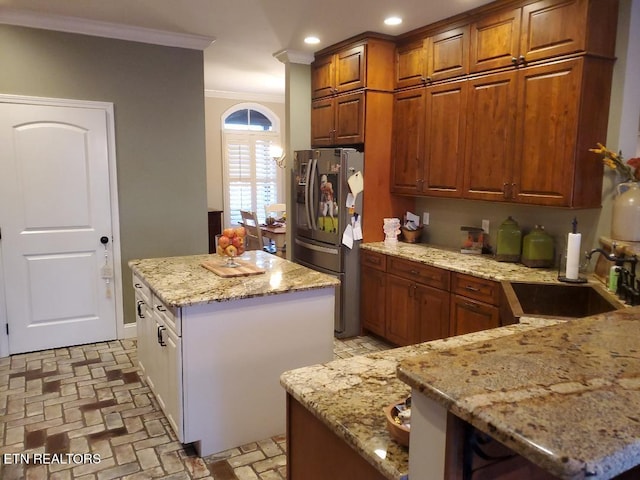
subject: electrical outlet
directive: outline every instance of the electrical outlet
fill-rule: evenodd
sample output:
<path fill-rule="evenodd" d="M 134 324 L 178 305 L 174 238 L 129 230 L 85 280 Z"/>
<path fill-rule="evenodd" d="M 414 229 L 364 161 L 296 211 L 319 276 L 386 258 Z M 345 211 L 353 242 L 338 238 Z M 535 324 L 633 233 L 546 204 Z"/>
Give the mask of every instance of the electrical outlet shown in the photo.
<path fill-rule="evenodd" d="M 423 212 L 423 225 L 428 226 L 429 224 L 429 212 Z"/>
<path fill-rule="evenodd" d="M 484 232 L 484 233 L 489 234 L 490 232 L 490 221 L 487 219 L 483 219 L 482 222 L 482 228 Z"/>

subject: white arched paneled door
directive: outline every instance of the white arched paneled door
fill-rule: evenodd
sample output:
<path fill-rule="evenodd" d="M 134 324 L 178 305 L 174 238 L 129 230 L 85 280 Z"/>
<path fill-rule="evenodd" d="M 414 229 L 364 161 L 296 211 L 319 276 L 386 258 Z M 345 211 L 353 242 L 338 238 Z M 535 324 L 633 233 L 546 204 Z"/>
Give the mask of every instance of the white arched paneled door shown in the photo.
<path fill-rule="evenodd" d="M 115 178 L 112 105 L 103 103 L 47 100 L 0 96 L 0 278 L 0 303 L 0 317 L 5 324 L 0 352 L 4 355 L 116 339 L 122 306 L 120 261 Z"/>

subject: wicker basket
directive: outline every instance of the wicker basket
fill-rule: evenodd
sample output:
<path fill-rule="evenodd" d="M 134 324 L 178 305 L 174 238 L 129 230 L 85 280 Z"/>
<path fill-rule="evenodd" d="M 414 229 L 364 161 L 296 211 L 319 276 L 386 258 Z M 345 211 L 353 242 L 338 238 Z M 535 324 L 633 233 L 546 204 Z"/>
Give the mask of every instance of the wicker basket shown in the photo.
<path fill-rule="evenodd" d="M 405 227 L 401 227 L 402 236 L 401 240 L 407 243 L 415 243 L 419 242 L 423 231 L 423 226 L 419 226 L 417 230 L 409 230 Z"/>

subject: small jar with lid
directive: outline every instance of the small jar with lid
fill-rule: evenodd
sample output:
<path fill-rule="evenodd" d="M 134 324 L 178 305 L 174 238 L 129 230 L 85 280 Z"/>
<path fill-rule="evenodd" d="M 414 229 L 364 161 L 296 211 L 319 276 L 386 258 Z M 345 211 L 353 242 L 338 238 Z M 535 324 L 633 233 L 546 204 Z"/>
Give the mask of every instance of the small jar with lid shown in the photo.
<path fill-rule="evenodd" d="M 532 231 L 524 237 L 523 243 L 522 262 L 526 266 L 534 268 L 549 268 L 553 266 L 554 258 L 554 243 L 553 239 L 544 229 L 543 225 L 536 225 Z"/>
<path fill-rule="evenodd" d="M 497 235 L 496 260 L 503 262 L 516 262 L 520 261 L 521 255 L 521 236 L 522 234 L 517 222 L 510 216 L 500 225 Z"/>

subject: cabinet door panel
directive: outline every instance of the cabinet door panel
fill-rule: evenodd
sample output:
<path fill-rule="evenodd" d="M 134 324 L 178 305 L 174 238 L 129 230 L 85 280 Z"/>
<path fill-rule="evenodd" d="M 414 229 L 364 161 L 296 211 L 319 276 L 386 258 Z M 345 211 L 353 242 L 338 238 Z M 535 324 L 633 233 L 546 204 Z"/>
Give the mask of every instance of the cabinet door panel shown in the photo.
<path fill-rule="evenodd" d="M 478 72 L 513 65 L 513 59 L 519 56 L 521 9 L 511 9 L 487 16 L 472 24 L 470 28 L 470 72 Z"/>
<path fill-rule="evenodd" d="M 395 94 L 394 99 L 393 124 L 393 147 L 391 163 L 392 187 L 392 193 L 417 193 L 422 159 L 422 144 L 424 132 L 424 88 Z"/>
<path fill-rule="evenodd" d="M 544 0 L 523 7 L 521 42 L 520 53 L 525 56 L 526 61 L 530 61 L 577 52 L 585 49 L 585 40 L 587 28 L 587 16 L 588 0 L 569 0 L 562 2 L 555 0 Z"/>
<path fill-rule="evenodd" d="M 428 65 L 427 71 L 428 81 L 434 81 L 463 75 L 468 73 L 469 59 L 468 53 L 469 37 L 469 26 L 452 29 L 435 35 L 428 39 L 427 53 Z"/>
<path fill-rule="evenodd" d="M 362 265 L 361 269 L 360 302 L 361 300 L 360 312 L 363 328 L 383 337 L 386 335 L 385 330 L 385 315 L 386 273 L 375 268 Z"/>
<path fill-rule="evenodd" d="M 336 67 L 335 65 L 335 86 L 338 93 L 365 87 L 365 55 L 366 50 L 364 45 L 360 45 L 340 52 L 335 56 Z"/>
<path fill-rule="evenodd" d="M 516 91 L 516 71 L 477 78 L 469 81 L 466 114 L 467 125 L 465 142 L 464 197 L 484 200 L 503 201 L 507 199 L 512 175 L 511 168 L 514 149 L 514 139 Z"/>
<path fill-rule="evenodd" d="M 412 282 L 389 274 L 387 278 L 386 315 L 386 338 L 394 344 L 402 346 L 417 343 L 415 295 L 416 285 Z"/>
<path fill-rule="evenodd" d="M 423 178 L 422 192 L 435 196 L 462 197 L 464 144 L 465 133 L 466 81 L 461 81 L 426 89 L 426 115 L 424 141 L 424 149 Z"/>
<path fill-rule="evenodd" d="M 328 96 L 334 93 L 335 88 L 334 84 L 335 74 L 335 68 L 333 60 L 333 55 L 327 55 L 316 58 L 312 64 L 311 73 L 312 95 L 312 99 Z"/>
<path fill-rule="evenodd" d="M 423 84 L 426 80 L 426 56 L 424 40 L 420 40 L 409 44 L 399 46 L 396 51 L 396 88 L 402 88 L 419 85 Z"/>
<path fill-rule="evenodd" d="M 167 367 L 163 374 L 166 378 L 167 386 L 164 400 L 165 406 L 165 413 L 180 441 L 184 439 L 182 430 L 183 420 L 183 413 L 182 394 L 183 390 L 182 381 L 182 351 L 181 353 L 182 340 L 172 330 L 168 329 L 162 332 L 165 344 L 162 348 L 162 354 L 165 358 L 162 363 Z"/>
<path fill-rule="evenodd" d="M 499 308 L 494 306 L 475 301 L 459 295 L 451 294 L 451 314 L 450 335 L 454 336 L 495 328 L 499 326 Z"/>
<path fill-rule="evenodd" d="M 311 117 L 311 143 L 313 147 L 325 146 L 329 146 L 333 144 L 334 116 L 334 99 L 329 98 L 312 102 Z"/>
<path fill-rule="evenodd" d="M 580 96 L 579 92 L 582 73 L 582 59 L 575 59 L 521 70 L 519 85 L 516 127 L 516 146 L 514 158 L 513 185 L 512 198 L 522 203 L 534 203 L 544 205 L 569 206 L 571 204 L 573 165 L 576 144 L 578 115 Z"/>
<path fill-rule="evenodd" d="M 346 145 L 360 143 L 364 143 L 364 123 L 365 101 L 364 92 L 335 97 L 335 130 L 334 141 L 336 145 Z"/>
<path fill-rule="evenodd" d="M 425 286 L 418 285 L 416 291 L 418 309 L 418 342 L 424 342 L 449 337 L 449 328 L 450 296 L 448 292 Z"/>

